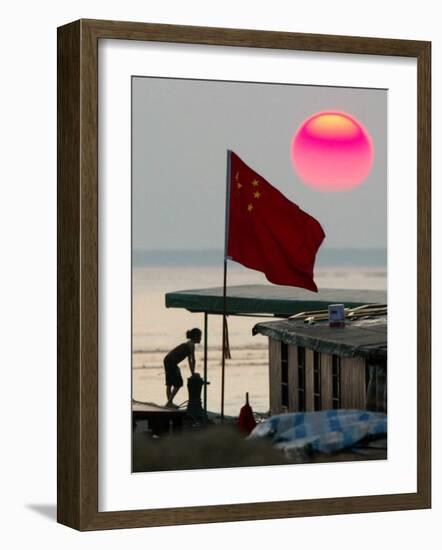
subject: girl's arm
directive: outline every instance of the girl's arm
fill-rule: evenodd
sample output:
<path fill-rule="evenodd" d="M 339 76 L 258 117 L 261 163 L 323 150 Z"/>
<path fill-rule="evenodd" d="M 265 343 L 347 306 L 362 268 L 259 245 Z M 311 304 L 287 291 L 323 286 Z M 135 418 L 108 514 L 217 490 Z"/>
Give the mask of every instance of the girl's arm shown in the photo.
<path fill-rule="evenodd" d="M 194 374 L 195 370 L 195 360 L 194 349 L 194 345 L 192 342 L 190 345 L 190 349 L 191 351 L 188 357 L 189 365 L 190 370 L 192 375 Z"/>

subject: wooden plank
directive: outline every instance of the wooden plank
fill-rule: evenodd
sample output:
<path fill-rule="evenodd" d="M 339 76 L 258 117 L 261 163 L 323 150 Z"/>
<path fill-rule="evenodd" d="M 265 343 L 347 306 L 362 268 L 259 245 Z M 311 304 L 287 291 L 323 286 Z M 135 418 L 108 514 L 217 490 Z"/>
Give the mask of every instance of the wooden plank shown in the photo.
<path fill-rule="evenodd" d="M 80 127 L 78 123 L 80 116 L 80 25 L 77 21 L 58 30 L 58 72 L 57 107 L 58 117 L 57 185 L 58 203 L 57 220 L 58 286 L 57 309 L 57 442 L 57 522 L 76 528 L 80 527 L 81 495 L 81 412 L 81 390 L 80 377 L 81 371 L 80 348 L 80 185 Z"/>
<path fill-rule="evenodd" d="M 82 22 L 78 21 L 58 29 L 58 157 L 57 161 L 58 193 L 58 426 L 58 456 L 57 521 L 80 530 L 87 530 L 98 511 L 98 261 L 98 250 L 97 123 L 97 39 L 89 33 Z"/>
<path fill-rule="evenodd" d="M 281 380 L 281 342 L 269 339 L 269 377 L 270 399 L 270 409 L 271 415 L 280 414 L 282 411 Z"/>
<path fill-rule="evenodd" d="M 342 408 L 348 408 L 365 409 L 366 399 L 365 374 L 365 359 L 360 357 L 356 357 L 352 358 L 341 358 L 341 404 Z"/>
<path fill-rule="evenodd" d="M 341 393 L 341 408 L 352 408 L 352 394 L 351 390 L 352 378 L 352 374 L 353 358 L 350 359 L 342 357 L 341 360 L 341 368 L 340 377 L 341 387 L 340 385 Z"/>
<path fill-rule="evenodd" d="M 135 412 L 163 413 L 172 413 L 170 414 L 178 413 L 182 413 L 186 411 L 182 409 L 175 409 L 169 408 L 152 403 L 142 402 L 136 401 L 132 401 L 132 411 Z"/>
<path fill-rule="evenodd" d="M 417 490 L 422 500 L 427 506 L 431 507 L 431 347 L 431 205 L 431 49 L 431 42 L 422 43 L 418 57 L 418 186 L 417 199 L 418 221 L 417 264 L 418 275 L 417 286 L 417 402 L 417 437 L 418 459 L 417 467 L 418 475 Z"/>
<path fill-rule="evenodd" d="M 306 356 L 305 358 L 306 362 L 305 373 L 305 395 L 306 411 L 314 411 L 314 355 L 314 351 L 306 348 L 305 352 Z"/>
<path fill-rule="evenodd" d="M 359 357 L 357 359 L 357 365 L 355 375 L 355 379 L 353 395 L 355 407 L 361 409 L 365 409 L 366 403 L 366 362 L 365 358 Z"/>
<path fill-rule="evenodd" d="M 289 412 L 296 412 L 299 410 L 298 401 L 298 347 L 290 345 L 288 347 L 288 376 L 289 398 Z"/>
<path fill-rule="evenodd" d="M 137 22 L 88 19 L 81 19 L 82 23 L 94 34 L 98 37 L 131 40 L 186 43 L 259 48 L 265 48 L 325 52 L 413 57 L 422 56 L 422 51 L 429 47 L 430 42 L 411 40 L 354 36 L 344 36 L 324 34 L 296 33 L 277 31 L 190 26 Z"/>
<path fill-rule="evenodd" d="M 332 394 L 332 356 L 328 354 L 322 354 L 321 357 L 321 409 L 324 410 L 333 409 Z"/>

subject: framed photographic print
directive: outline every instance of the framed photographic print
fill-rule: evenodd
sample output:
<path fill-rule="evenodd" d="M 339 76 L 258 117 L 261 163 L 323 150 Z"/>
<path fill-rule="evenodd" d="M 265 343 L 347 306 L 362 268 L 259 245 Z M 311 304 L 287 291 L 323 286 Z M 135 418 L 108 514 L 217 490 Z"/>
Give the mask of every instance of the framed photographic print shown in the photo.
<path fill-rule="evenodd" d="M 431 506 L 430 419 L 430 42 L 89 20 L 80 20 L 58 30 L 58 521 L 79 530 L 89 530 L 427 508 Z"/>

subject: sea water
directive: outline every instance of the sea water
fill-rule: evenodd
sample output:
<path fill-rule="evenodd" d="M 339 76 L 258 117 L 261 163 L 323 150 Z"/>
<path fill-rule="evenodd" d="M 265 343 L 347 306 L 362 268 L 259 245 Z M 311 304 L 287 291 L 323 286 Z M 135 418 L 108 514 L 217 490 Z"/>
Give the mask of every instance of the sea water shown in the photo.
<path fill-rule="evenodd" d="M 163 360 L 168 351 L 185 340 L 186 331 L 194 327 L 204 330 L 204 313 L 191 313 L 186 310 L 165 307 L 165 293 L 174 291 L 223 286 L 223 263 L 221 251 L 207 250 L 203 251 L 133 251 L 133 343 L 132 366 L 133 398 L 137 400 L 165 404 L 166 400 Z M 228 316 L 228 324 L 231 359 L 226 360 L 225 375 L 225 414 L 237 415 L 245 400 L 245 392 L 249 393 L 250 403 L 255 411 L 265 413 L 269 407 L 268 339 L 261 335 L 252 336 L 252 329 L 255 324 L 268 318 Z M 362 289 L 386 290 L 387 282 L 386 251 L 382 249 L 358 250 L 338 250 L 326 249 L 318 255 L 315 271 L 315 282 L 319 288 Z M 221 404 L 221 360 L 222 326 L 221 316 L 210 315 L 208 319 L 208 376 L 207 397 L 209 410 L 219 413 Z M 228 261 L 227 285 L 270 284 L 263 274 Z M 196 345 L 196 370 L 203 375 L 203 344 Z M 178 405 L 187 400 L 186 383 L 174 399 Z M 185 384 L 190 372 L 187 361 L 183 361 L 180 366 Z"/>

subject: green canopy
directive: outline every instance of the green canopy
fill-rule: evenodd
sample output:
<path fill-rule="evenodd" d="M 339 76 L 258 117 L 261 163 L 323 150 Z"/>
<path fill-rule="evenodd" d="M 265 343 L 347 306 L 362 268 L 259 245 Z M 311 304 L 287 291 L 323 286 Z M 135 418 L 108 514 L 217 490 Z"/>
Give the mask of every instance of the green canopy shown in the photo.
<path fill-rule="evenodd" d="M 279 317 L 287 317 L 301 312 L 328 308 L 330 304 L 342 303 L 346 307 L 356 307 L 366 304 L 387 304 L 387 293 L 383 291 L 349 289 L 322 289 L 317 293 L 298 288 L 264 284 L 260 285 L 227 286 L 226 315 L 264 315 L 269 314 Z M 185 290 L 170 292 L 165 295 L 165 305 L 169 308 L 182 308 L 192 312 L 202 312 L 210 314 L 223 314 L 223 287 L 209 288 Z"/>

